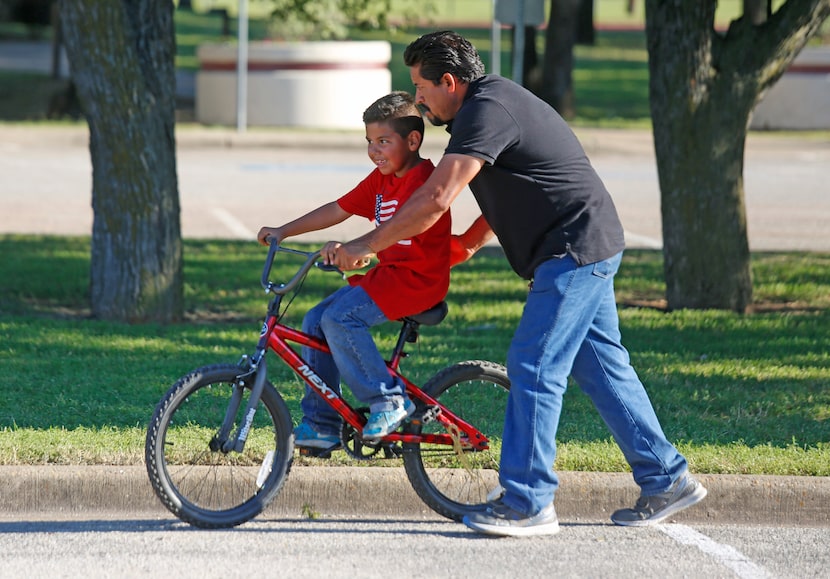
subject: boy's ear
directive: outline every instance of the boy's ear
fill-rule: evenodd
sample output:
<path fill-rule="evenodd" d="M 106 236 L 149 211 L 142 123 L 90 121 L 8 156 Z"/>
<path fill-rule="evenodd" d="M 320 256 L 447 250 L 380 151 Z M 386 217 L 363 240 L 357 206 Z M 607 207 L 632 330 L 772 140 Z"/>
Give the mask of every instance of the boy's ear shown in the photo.
<path fill-rule="evenodd" d="M 411 130 L 407 137 L 407 144 L 411 152 L 412 151 L 416 151 L 420 148 L 422 141 L 423 136 L 420 132 L 416 130 Z"/>

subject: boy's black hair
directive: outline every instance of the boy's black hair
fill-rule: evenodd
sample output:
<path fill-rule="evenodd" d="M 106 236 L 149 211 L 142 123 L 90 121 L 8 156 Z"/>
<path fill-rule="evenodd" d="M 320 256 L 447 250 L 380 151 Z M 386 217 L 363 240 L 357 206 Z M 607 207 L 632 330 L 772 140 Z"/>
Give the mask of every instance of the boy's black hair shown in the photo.
<path fill-rule="evenodd" d="M 424 121 L 412 95 L 404 91 L 395 91 L 377 100 L 364 111 L 363 118 L 364 124 L 375 123 L 386 123 L 405 140 L 411 131 L 418 131 L 423 137 L 424 129 Z"/>

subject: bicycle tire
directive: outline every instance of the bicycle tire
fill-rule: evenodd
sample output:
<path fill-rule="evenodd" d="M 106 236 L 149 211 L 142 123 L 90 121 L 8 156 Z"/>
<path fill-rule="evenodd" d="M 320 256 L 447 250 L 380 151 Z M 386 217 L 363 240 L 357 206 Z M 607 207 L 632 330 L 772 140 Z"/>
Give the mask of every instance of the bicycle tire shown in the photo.
<path fill-rule="evenodd" d="M 488 450 L 458 452 L 451 446 L 416 443 L 404 443 L 403 458 L 406 473 L 412 487 L 424 503 L 437 513 L 458 522 L 466 515 L 478 510 L 487 502 L 488 496 L 498 485 L 498 473 L 503 425 L 510 384 L 505 366 L 487 361 L 467 361 L 450 366 L 439 372 L 424 385 L 423 390 L 452 412 L 478 428 L 491 442 Z M 412 434 L 447 431 L 438 421 L 424 422 L 416 419 L 405 425 L 405 432 Z M 487 386 L 496 388 L 487 393 Z"/>
<path fill-rule="evenodd" d="M 232 388 L 242 370 L 238 365 L 224 364 L 199 368 L 178 380 L 167 392 L 156 407 L 147 432 L 145 448 L 146 465 L 151 485 L 164 506 L 180 519 L 200 528 L 224 528 L 239 525 L 257 516 L 276 498 L 286 480 L 293 458 L 292 422 L 287 406 L 272 384 L 266 381 L 243 452 L 211 450 L 211 440 L 221 427 L 228 405 Z M 250 391 L 250 384 L 245 387 L 242 403 L 235 419 L 234 430 L 240 422 Z"/>

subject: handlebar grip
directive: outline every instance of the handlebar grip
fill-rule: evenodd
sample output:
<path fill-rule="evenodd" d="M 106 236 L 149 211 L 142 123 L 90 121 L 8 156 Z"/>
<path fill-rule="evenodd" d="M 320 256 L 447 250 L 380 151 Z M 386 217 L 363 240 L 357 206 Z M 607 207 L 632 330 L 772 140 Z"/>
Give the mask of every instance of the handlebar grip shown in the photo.
<path fill-rule="evenodd" d="M 321 262 L 316 263 L 316 267 L 322 271 L 330 272 L 334 272 L 338 273 L 342 275 L 343 273 L 337 266 L 330 264 L 325 264 Z"/>

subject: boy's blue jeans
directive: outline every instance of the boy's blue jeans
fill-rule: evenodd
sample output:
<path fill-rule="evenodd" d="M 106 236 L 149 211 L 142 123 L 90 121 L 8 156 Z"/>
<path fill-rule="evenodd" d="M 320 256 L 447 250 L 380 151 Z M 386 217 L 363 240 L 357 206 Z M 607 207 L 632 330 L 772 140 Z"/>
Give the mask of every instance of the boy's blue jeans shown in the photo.
<path fill-rule="evenodd" d="M 590 397 L 633 470 L 633 476 L 645 496 L 664 492 L 687 468 L 686 460 L 665 437 L 644 387 L 630 363 L 628 353 L 621 343 L 613 281 L 622 257 L 621 253 L 610 259 L 579 267 L 571 256 L 549 259 L 537 268 L 523 313 L 508 353 L 507 364 L 511 385 L 505 420 L 499 481 L 506 491 L 503 500 L 509 507 L 532 516 L 552 502 L 559 482 L 553 468 L 556 451 L 555 439 L 568 377 L 572 376 L 583 391 Z"/>
<path fill-rule="evenodd" d="M 389 321 L 365 291 L 360 286 L 346 286 L 333 293 L 307 312 L 303 322 L 303 331 L 314 336 L 325 338 L 331 350 L 331 355 L 306 347 L 302 347 L 302 357 L 330 387 L 339 393 L 341 377 L 359 401 L 370 406 L 370 412 L 390 411 L 403 403 L 403 386 L 391 377 L 386 363 L 375 344 L 370 331 L 371 327 Z M 303 420 L 321 434 L 339 434 L 342 422 L 340 416 L 318 395 L 307 386 L 301 404 Z"/>

